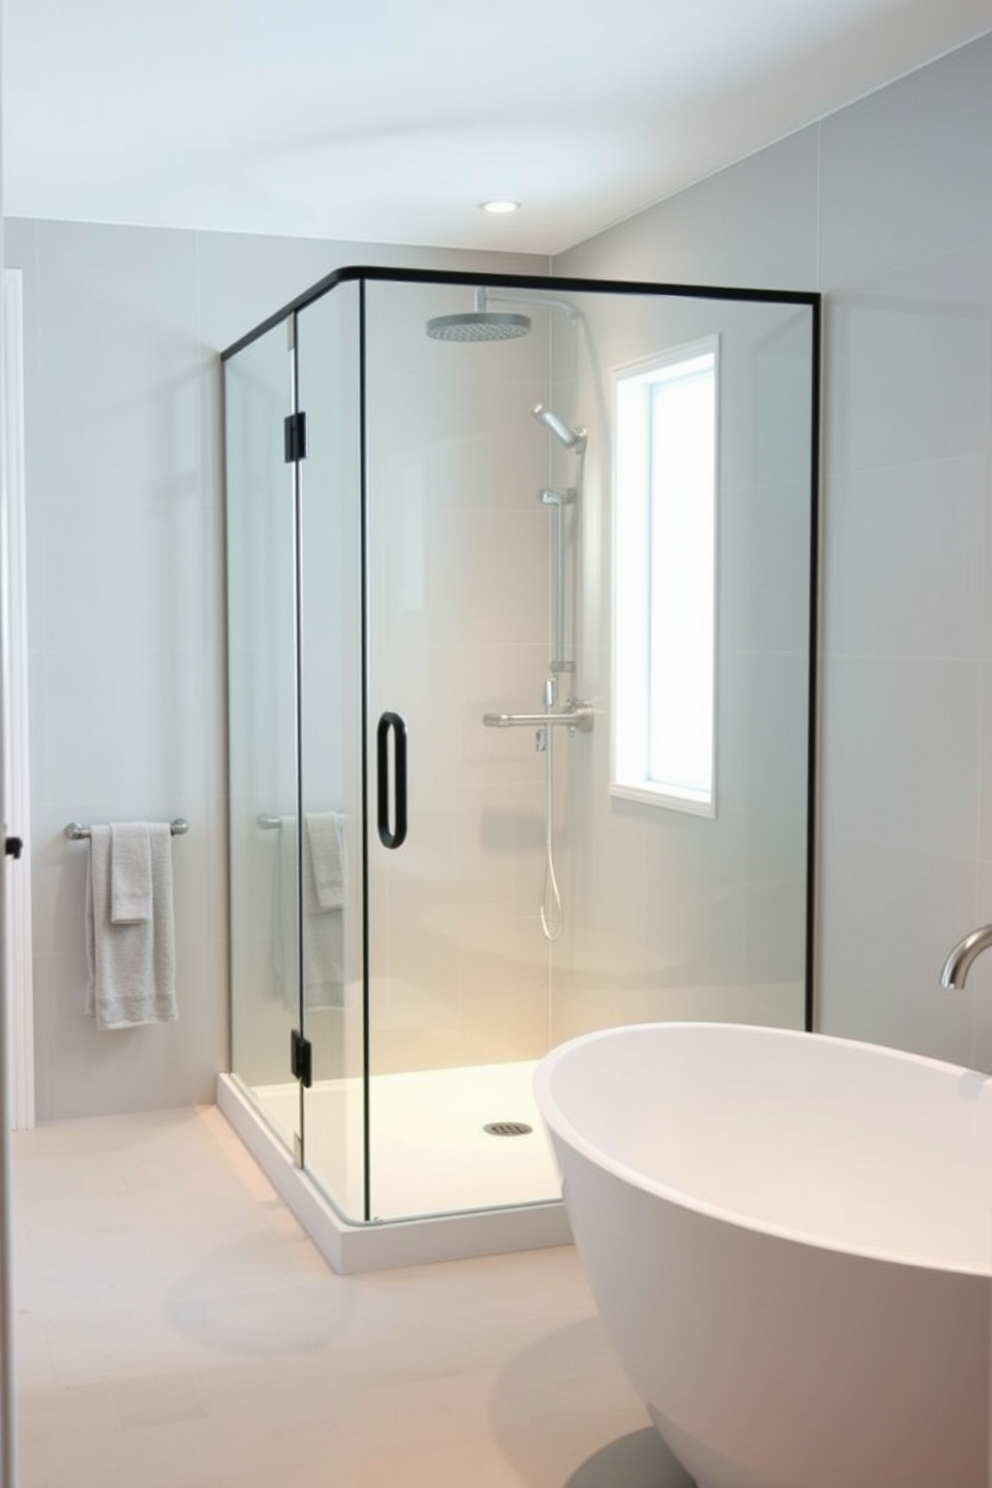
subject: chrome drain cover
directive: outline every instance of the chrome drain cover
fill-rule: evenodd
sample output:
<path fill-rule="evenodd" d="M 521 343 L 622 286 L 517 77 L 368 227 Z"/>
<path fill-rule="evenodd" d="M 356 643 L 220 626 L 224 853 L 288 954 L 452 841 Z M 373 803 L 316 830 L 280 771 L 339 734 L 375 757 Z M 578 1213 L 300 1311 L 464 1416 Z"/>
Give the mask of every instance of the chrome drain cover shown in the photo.
<path fill-rule="evenodd" d="M 525 1123 L 516 1121 L 499 1121 L 486 1124 L 483 1129 L 486 1134 L 498 1136 L 517 1136 L 530 1134 L 534 1128 Z"/>

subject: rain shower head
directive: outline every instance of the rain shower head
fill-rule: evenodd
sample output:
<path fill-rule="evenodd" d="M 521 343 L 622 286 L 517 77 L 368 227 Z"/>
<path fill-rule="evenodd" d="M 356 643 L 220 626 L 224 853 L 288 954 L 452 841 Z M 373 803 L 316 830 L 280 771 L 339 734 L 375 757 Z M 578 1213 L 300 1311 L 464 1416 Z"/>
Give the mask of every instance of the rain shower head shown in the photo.
<path fill-rule="evenodd" d="M 472 312 L 438 316 L 427 321 L 426 330 L 427 336 L 435 340 L 459 342 L 484 342 L 514 339 L 526 335 L 531 329 L 531 319 L 525 315 L 477 310 Z"/>
<path fill-rule="evenodd" d="M 426 333 L 431 339 L 460 342 L 509 340 L 528 334 L 532 327 L 531 318 L 525 314 L 492 312 L 487 306 L 494 299 L 518 304 L 535 305 L 561 312 L 574 324 L 582 320 L 580 311 L 569 302 L 548 296 L 539 291 L 522 294 L 502 287 L 477 286 L 474 292 L 474 310 L 469 313 L 443 315 L 427 320 Z"/>
<path fill-rule="evenodd" d="M 586 430 L 574 430 L 555 414 L 541 404 L 537 404 L 532 410 L 532 416 L 546 427 L 561 443 L 565 447 L 580 455 L 585 450 L 587 441 Z"/>

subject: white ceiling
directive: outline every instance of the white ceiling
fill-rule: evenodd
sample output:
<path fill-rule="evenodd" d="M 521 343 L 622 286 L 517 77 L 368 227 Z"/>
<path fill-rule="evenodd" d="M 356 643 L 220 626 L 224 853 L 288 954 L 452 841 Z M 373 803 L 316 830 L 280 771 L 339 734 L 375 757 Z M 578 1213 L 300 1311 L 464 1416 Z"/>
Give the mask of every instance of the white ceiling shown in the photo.
<path fill-rule="evenodd" d="M 296 236 L 555 253 L 992 29 L 992 0 L 3 0 L 4 96 L 4 209 L 10 215 L 283 234 Z M 496 196 L 519 199 L 523 209 L 511 218 L 491 218 L 476 203 Z"/>

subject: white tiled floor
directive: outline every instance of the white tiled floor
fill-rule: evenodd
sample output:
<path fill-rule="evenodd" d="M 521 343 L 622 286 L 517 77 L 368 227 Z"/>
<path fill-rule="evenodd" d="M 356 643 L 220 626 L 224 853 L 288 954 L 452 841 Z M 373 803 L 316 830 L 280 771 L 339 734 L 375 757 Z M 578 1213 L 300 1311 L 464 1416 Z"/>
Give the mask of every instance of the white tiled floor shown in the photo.
<path fill-rule="evenodd" d="M 54 1124 L 15 1136 L 16 1276 L 21 1488 L 314 1488 L 463 1488 L 686 1488 L 689 1482 L 650 1429 L 606 1342 L 573 1250 L 564 1248 L 344 1278 L 332 1274 L 214 1109 L 200 1109 Z"/>

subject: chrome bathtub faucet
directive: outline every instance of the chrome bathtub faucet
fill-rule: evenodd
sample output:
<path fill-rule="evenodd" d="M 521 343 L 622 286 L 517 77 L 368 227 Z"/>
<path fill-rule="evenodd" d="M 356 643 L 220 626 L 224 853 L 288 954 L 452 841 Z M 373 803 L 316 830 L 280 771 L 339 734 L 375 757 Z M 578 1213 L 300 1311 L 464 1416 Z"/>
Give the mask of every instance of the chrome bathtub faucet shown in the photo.
<path fill-rule="evenodd" d="M 940 986 L 953 990 L 960 990 L 964 988 L 969 970 L 975 959 L 984 951 L 992 946 L 992 925 L 986 925 L 970 932 L 954 946 L 946 958 L 940 977 Z"/>

